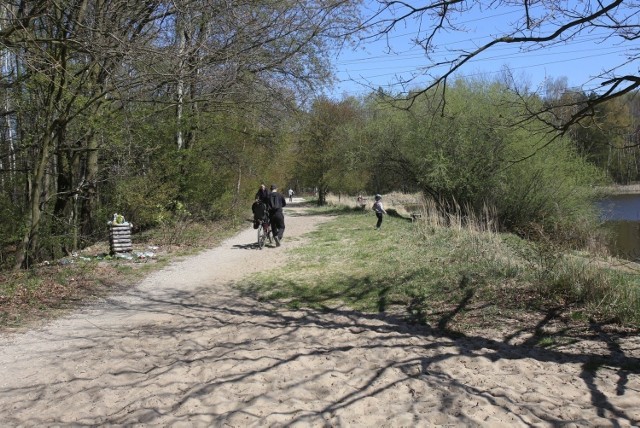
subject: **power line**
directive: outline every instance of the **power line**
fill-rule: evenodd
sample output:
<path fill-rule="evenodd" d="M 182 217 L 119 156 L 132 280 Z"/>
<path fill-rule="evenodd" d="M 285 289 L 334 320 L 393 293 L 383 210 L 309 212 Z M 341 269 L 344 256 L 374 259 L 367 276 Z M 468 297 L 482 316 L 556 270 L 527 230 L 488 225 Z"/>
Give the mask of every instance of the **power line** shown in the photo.
<path fill-rule="evenodd" d="M 394 59 L 411 59 L 426 58 L 425 52 L 415 52 L 415 49 L 411 49 L 399 54 L 394 54 L 390 53 L 386 54 L 379 54 L 363 58 L 356 58 L 340 60 L 336 62 L 344 64 L 364 62 L 369 62 L 373 60 L 379 60 L 392 58 Z M 603 37 L 597 36 L 586 36 L 581 40 L 575 41 L 567 45 L 574 47 L 578 45 L 586 44 L 595 41 L 601 41 Z M 508 51 L 512 52 L 519 47 L 505 44 L 500 46 L 492 47 L 490 52 L 495 52 Z M 430 53 L 430 56 L 436 58 L 455 52 L 449 49 L 442 49 L 442 50 Z M 595 48 L 598 49 L 620 49 L 620 46 L 609 46 L 605 48 Z M 556 45 L 548 48 L 541 48 L 540 51 L 544 49 L 560 49 L 560 46 Z M 458 43 L 463 43 L 463 40 L 459 42 L 447 43 L 446 47 Z M 468 39 L 464 42 L 471 42 L 475 39 Z M 574 51 L 569 51 L 566 53 L 570 53 Z"/>
<path fill-rule="evenodd" d="M 339 82 L 360 82 L 364 87 L 378 86 L 377 80 L 395 77 L 397 81 L 418 83 L 435 76 L 437 71 L 446 73 L 450 65 L 467 53 L 475 51 L 496 38 L 488 34 L 495 29 L 495 34 L 508 34 L 511 30 L 508 15 L 518 20 L 523 17 L 521 8 L 489 15 L 477 8 L 462 16 L 472 18 L 452 23 L 460 28 L 480 22 L 482 35 L 475 36 L 473 30 L 466 33 L 464 38 L 453 40 L 450 35 L 435 36 L 442 42 L 427 56 L 416 40 L 422 34 L 426 34 L 421 27 L 422 17 L 403 21 L 409 30 L 401 33 L 394 28 L 391 33 L 377 39 L 368 45 L 362 45 L 364 49 L 360 52 L 343 53 L 334 63 L 338 75 L 357 76 L 339 80 Z M 590 61 L 594 65 L 581 64 L 573 68 L 588 83 L 607 72 L 606 67 L 612 70 L 628 67 L 631 62 L 630 58 L 637 55 L 626 41 L 615 43 L 614 34 L 592 27 L 588 33 L 576 34 L 566 41 L 556 40 L 543 44 L 519 44 L 501 43 L 471 59 L 455 75 L 462 78 L 503 72 L 503 68 L 496 70 L 491 64 L 497 61 L 508 64 L 510 70 L 530 70 L 538 74 L 545 67 L 560 64 L 567 64 L 567 73 L 572 74 L 571 65 L 583 61 Z M 489 71 L 462 73 L 471 67 L 478 68 L 487 67 Z M 387 83 L 379 86 L 394 87 L 399 83 Z M 558 28 L 549 26 L 540 31 Z M 536 10 L 544 14 L 546 8 Z M 537 11 L 529 9 L 533 16 Z M 397 50 L 402 46 L 406 48 Z"/>
<path fill-rule="evenodd" d="M 627 49 L 614 48 L 606 47 L 608 48 L 591 49 L 592 54 L 579 57 L 564 58 L 563 61 L 573 61 L 583 59 L 601 57 L 604 55 L 617 54 L 622 54 L 628 51 Z M 518 53 L 519 56 L 526 56 L 530 59 L 562 55 L 569 55 L 584 52 L 580 50 L 573 50 L 571 51 L 551 52 L 541 53 L 533 55 L 525 53 Z M 474 64 L 484 62 L 488 62 L 513 58 L 513 54 L 503 54 L 480 58 L 475 58 L 468 62 Z M 364 68 L 353 69 L 348 71 L 357 72 L 363 72 L 389 68 L 389 65 L 381 65 Z M 399 61 L 422 59 L 427 61 L 428 59 L 421 56 L 414 55 L 400 58 L 394 58 L 394 64 L 396 68 Z M 416 64 L 408 64 L 407 67 L 411 68 L 415 68 Z M 379 60 L 375 63 L 379 64 Z"/>
<path fill-rule="evenodd" d="M 402 72 L 395 72 L 385 73 L 364 77 L 360 80 L 373 84 L 372 80 L 379 78 L 399 76 L 405 75 L 413 73 L 414 75 L 409 78 L 415 85 L 419 84 L 420 76 L 425 75 L 417 70 L 414 66 Z M 515 71 L 519 70 L 530 69 L 533 67 L 542 67 L 555 64 L 575 61 L 597 57 L 601 57 L 601 55 L 585 55 L 587 56 L 578 57 L 567 60 L 550 61 L 533 65 L 526 65 L 513 67 L 509 67 L 510 70 Z M 496 70 L 492 71 L 485 71 L 461 74 L 456 74 L 457 77 L 464 78 L 486 75 L 497 74 L 502 72 L 502 70 Z M 395 88 L 399 83 L 389 83 L 381 84 L 377 83 L 374 85 L 386 88 Z M 583 86 L 583 90 L 587 91 L 596 89 L 601 86 L 598 84 L 594 84 L 590 86 Z M 339 83 L 350 82 L 354 82 L 356 79 L 351 78 L 349 79 L 342 79 L 338 80 Z M 366 84 L 362 86 L 370 86 Z"/>

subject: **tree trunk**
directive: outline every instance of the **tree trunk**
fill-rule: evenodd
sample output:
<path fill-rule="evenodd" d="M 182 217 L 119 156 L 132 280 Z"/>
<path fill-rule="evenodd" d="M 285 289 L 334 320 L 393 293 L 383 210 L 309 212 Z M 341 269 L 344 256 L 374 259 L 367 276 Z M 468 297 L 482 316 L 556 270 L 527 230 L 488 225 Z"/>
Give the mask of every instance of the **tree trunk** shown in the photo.
<path fill-rule="evenodd" d="M 54 207 L 53 216 L 55 220 L 54 229 L 54 233 L 59 236 L 65 236 L 69 230 L 68 226 L 72 224 L 73 220 L 73 210 L 71 204 L 71 199 L 73 182 L 72 163 L 69 151 L 65 150 L 58 150 L 56 156 L 56 201 Z M 62 248 L 63 252 L 67 255 L 71 253 L 74 249 L 67 245 L 67 241 L 63 239 Z"/>
<path fill-rule="evenodd" d="M 97 223 L 95 217 L 98 199 L 98 191 L 97 187 L 99 166 L 98 155 L 98 144 L 94 132 L 88 136 L 87 145 L 87 149 L 85 165 L 85 169 L 86 173 L 84 178 L 85 186 L 84 198 L 82 200 L 80 216 L 81 220 L 81 236 L 91 236 L 94 232 L 94 228 Z"/>
<path fill-rule="evenodd" d="M 185 87 L 184 78 L 184 58 L 186 46 L 186 36 L 184 31 L 178 23 L 176 30 L 176 34 L 178 46 L 178 56 L 179 60 L 177 76 L 176 99 L 176 143 L 178 150 L 182 150 L 184 147 L 182 126 L 184 102 L 184 85 Z M 180 22 L 182 18 L 178 17 L 176 19 Z"/>
<path fill-rule="evenodd" d="M 30 257 L 33 250 L 37 247 L 38 233 L 42 213 L 41 206 L 41 196 L 44 191 L 45 180 L 44 179 L 46 170 L 50 157 L 53 141 L 51 132 L 47 131 L 42 140 L 40 155 L 34 167 L 34 170 L 29 205 L 25 220 L 26 228 L 18 249 L 14 266 L 16 268 L 28 268 L 30 263 Z"/>

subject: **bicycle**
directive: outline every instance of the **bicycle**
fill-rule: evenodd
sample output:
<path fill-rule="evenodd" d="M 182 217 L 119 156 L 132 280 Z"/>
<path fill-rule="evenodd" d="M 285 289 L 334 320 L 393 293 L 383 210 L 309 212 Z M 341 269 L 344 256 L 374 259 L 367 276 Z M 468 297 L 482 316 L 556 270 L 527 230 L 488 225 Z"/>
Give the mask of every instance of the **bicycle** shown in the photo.
<path fill-rule="evenodd" d="M 257 230 L 257 244 L 259 249 L 263 248 L 267 240 L 271 243 L 273 242 L 273 238 L 268 211 L 266 204 L 256 201 L 252 207 L 252 210 L 254 214 L 254 226 Z"/>
<path fill-rule="evenodd" d="M 257 237 L 258 249 L 262 249 L 264 246 L 267 239 L 271 245 L 273 236 L 269 220 L 264 218 L 260 220 L 258 229 L 257 230 Z"/>

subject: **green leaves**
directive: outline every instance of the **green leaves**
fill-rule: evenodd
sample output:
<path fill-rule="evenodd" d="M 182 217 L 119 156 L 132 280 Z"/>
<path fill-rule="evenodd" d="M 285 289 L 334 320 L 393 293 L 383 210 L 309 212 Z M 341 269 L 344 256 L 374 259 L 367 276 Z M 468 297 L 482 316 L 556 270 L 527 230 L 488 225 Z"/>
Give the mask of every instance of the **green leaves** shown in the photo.
<path fill-rule="evenodd" d="M 381 182 L 393 189 L 419 186 L 422 191 L 440 200 L 443 206 L 454 203 L 466 210 L 479 212 L 487 205 L 495 208 L 502 224 L 513 230 L 523 227 L 531 222 L 540 222 L 551 228 L 559 224 L 567 226 L 579 216 L 588 218 L 590 211 L 589 185 L 597 181 L 601 174 L 577 155 L 570 140 L 566 138 L 558 138 L 549 144 L 548 134 L 540 133 L 539 123 L 523 121 L 525 113 L 519 98 L 505 86 L 493 82 L 477 81 L 456 81 L 454 85 L 448 86 L 446 104 L 436 103 L 443 93 L 435 90 L 418 97 L 409 110 L 395 109 L 375 98 L 366 107 L 373 112 L 366 116 L 375 118 L 367 123 L 367 133 L 376 144 L 376 151 L 385 155 L 374 159 L 374 168 L 383 176 Z"/>

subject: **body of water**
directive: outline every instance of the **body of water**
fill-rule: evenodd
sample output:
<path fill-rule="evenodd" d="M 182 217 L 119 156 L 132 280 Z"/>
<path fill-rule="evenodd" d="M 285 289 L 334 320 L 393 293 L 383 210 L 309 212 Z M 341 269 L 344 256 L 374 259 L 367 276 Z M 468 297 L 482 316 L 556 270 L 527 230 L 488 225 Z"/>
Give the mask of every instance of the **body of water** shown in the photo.
<path fill-rule="evenodd" d="M 640 194 L 624 194 L 620 195 L 612 195 L 598 202 L 601 214 L 601 218 L 605 221 L 606 226 L 612 231 L 611 242 L 608 244 L 612 254 L 629 260 L 640 261 Z"/>

